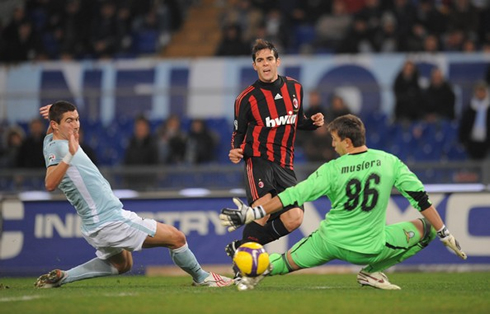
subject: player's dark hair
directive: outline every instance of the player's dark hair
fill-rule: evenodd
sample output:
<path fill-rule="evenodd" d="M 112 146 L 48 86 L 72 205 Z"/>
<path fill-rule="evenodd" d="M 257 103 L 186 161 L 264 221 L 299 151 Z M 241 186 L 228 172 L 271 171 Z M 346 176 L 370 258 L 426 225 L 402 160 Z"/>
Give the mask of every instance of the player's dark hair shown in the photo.
<path fill-rule="evenodd" d="M 359 147 L 365 145 L 365 127 L 361 119 L 356 116 L 351 114 L 349 114 L 338 117 L 328 124 L 327 128 L 330 133 L 336 131 L 341 140 L 348 138 L 353 142 L 354 147 Z"/>
<path fill-rule="evenodd" d="M 62 117 L 64 113 L 74 111 L 76 110 L 76 106 L 69 102 L 60 100 L 52 104 L 49 110 L 49 118 L 50 122 L 52 120 L 58 123 L 58 125 L 61 121 Z"/>
<path fill-rule="evenodd" d="M 275 58 L 277 59 L 279 56 L 278 52 L 274 45 L 270 42 L 266 40 L 262 39 L 256 39 L 256 40 L 252 48 L 252 58 L 255 63 L 256 58 L 256 54 L 260 51 L 264 49 L 270 49 L 273 53 Z"/>

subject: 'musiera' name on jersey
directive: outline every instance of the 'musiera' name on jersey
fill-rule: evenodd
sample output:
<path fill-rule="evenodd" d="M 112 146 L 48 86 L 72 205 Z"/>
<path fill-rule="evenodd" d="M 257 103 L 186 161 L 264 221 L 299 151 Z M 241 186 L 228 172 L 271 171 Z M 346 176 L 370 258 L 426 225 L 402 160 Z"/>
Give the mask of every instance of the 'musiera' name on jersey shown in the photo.
<path fill-rule="evenodd" d="M 276 127 L 277 126 L 291 124 L 295 124 L 297 116 L 297 114 L 293 114 L 293 113 L 294 112 L 290 111 L 288 113 L 290 114 L 282 116 L 274 119 L 269 118 L 271 117 L 266 117 L 266 126 L 270 128 Z"/>
<path fill-rule="evenodd" d="M 345 166 L 341 168 L 341 174 L 357 171 L 365 170 L 375 166 L 381 166 L 381 162 L 378 158 L 377 160 L 366 161 L 357 165 Z"/>

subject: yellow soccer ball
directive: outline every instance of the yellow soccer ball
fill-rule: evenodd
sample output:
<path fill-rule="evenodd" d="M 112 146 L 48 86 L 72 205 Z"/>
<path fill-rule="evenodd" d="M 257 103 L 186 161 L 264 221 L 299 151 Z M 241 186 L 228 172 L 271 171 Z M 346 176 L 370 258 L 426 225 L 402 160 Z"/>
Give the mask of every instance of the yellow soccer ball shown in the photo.
<path fill-rule="evenodd" d="M 264 273 L 267 269 L 270 263 L 269 259 L 269 255 L 261 244 L 254 242 L 248 242 L 241 245 L 236 251 L 233 258 L 233 262 L 236 267 L 241 271 L 242 276 L 251 277 L 255 277 L 260 275 Z"/>

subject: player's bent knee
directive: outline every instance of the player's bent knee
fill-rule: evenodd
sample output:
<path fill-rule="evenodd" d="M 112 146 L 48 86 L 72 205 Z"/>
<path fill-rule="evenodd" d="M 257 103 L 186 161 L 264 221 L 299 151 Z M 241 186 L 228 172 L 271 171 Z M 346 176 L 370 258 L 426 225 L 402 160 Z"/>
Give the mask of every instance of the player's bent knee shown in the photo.
<path fill-rule="evenodd" d="M 123 251 L 120 255 L 115 257 L 110 261 L 112 265 L 116 268 L 119 274 L 122 274 L 127 272 L 131 270 L 133 265 L 133 261 L 131 253 L 127 251 Z"/>
<path fill-rule="evenodd" d="M 182 232 L 173 226 L 161 223 L 157 223 L 157 231 L 153 237 L 149 236 L 143 244 L 143 248 L 160 247 L 166 247 L 170 249 L 175 249 L 183 246 L 186 242 L 186 238 L 183 232 Z"/>
<path fill-rule="evenodd" d="M 132 266 L 132 261 L 127 261 L 118 263 L 114 262 L 110 263 L 117 269 L 118 273 L 118 274 L 122 274 L 127 272 L 131 270 Z"/>
<path fill-rule="evenodd" d="M 132 268 L 132 260 L 131 262 L 125 263 L 126 264 L 116 266 L 116 267 L 118 270 L 119 274 L 122 274 L 127 272 L 131 270 Z"/>
<path fill-rule="evenodd" d="M 186 238 L 183 232 L 179 230 L 177 230 L 176 238 L 175 240 L 175 244 L 173 244 L 177 247 L 180 247 L 186 244 Z"/>
<path fill-rule="evenodd" d="M 186 242 L 186 238 L 183 232 L 173 227 L 169 228 L 170 234 L 167 240 L 165 241 L 169 244 L 165 245 L 170 249 L 174 249 L 182 247 Z"/>
<path fill-rule="evenodd" d="M 290 232 L 297 229 L 301 224 L 302 223 L 302 219 L 295 219 L 293 220 L 286 221 L 284 222 L 283 220 L 283 223 L 287 230 Z"/>
<path fill-rule="evenodd" d="M 287 230 L 291 232 L 292 231 L 298 228 L 302 224 L 303 220 L 303 211 L 300 210 L 302 209 L 296 208 L 289 211 L 288 210 L 288 215 L 285 216 L 283 220 L 281 216 L 281 220 Z"/>

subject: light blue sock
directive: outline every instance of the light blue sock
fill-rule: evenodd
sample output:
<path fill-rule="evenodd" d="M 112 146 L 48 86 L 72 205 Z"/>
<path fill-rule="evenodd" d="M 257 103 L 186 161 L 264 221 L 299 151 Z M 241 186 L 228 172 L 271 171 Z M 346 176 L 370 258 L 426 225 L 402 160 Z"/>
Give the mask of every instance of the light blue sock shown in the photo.
<path fill-rule="evenodd" d="M 107 261 L 97 258 L 95 258 L 81 265 L 75 267 L 67 271 L 66 270 L 67 276 L 62 282 L 64 284 L 76 281 L 97 277 L 109 276 L 118 274 L 118 270 L 111 264 Z"/>
<path fill-rule="evenodd" d="M 185 245 L 179 248 L 173 250 L 169 250 L 172 259 L 174 263 L 187 273 L 191 275 L 194 281 L 199 283 L 203 281 L 210 274 L 204 271 L 201 267 L 194 254 L 189 248 L 187 242 Z"/>

